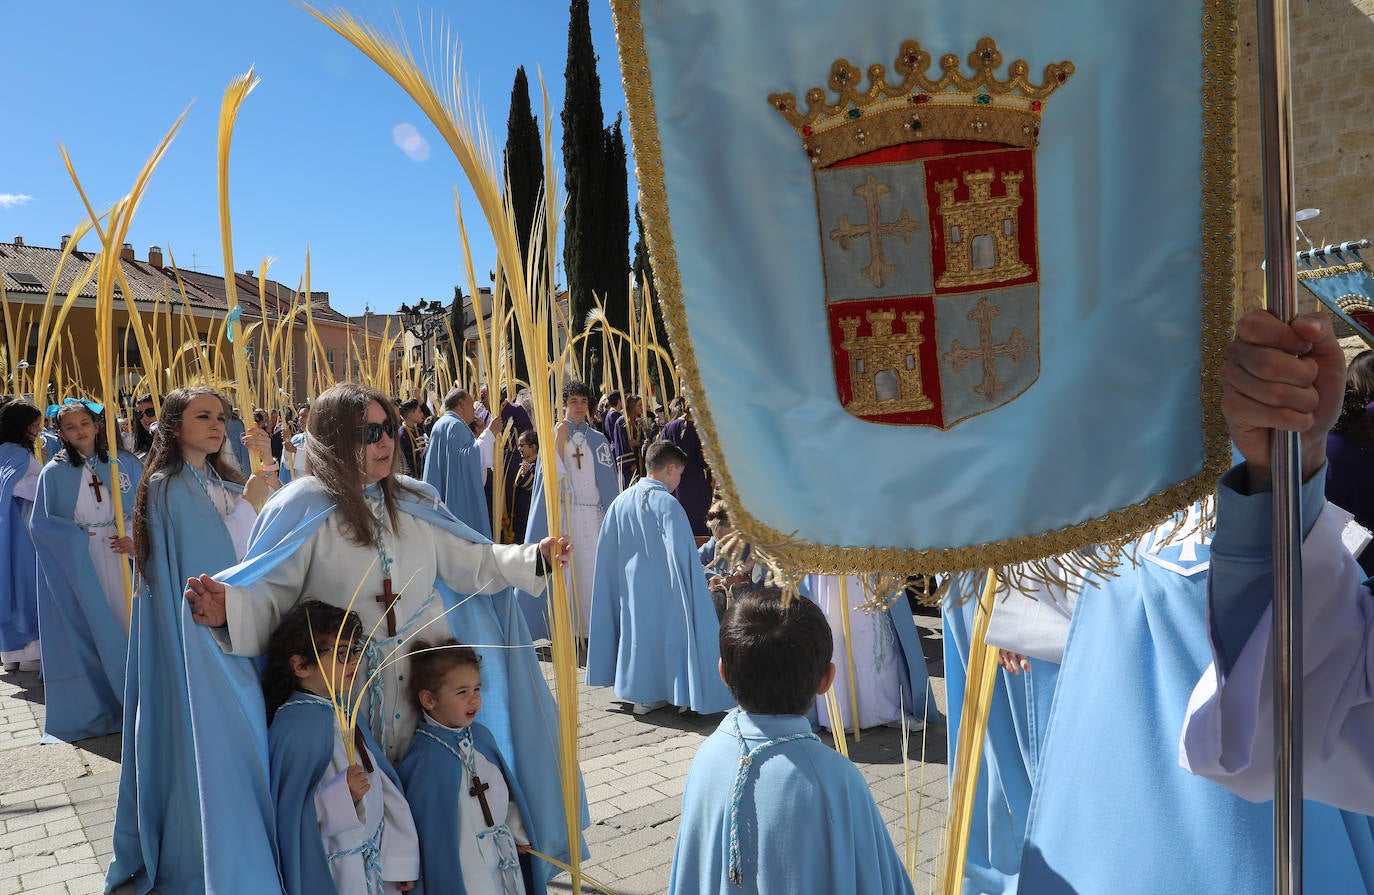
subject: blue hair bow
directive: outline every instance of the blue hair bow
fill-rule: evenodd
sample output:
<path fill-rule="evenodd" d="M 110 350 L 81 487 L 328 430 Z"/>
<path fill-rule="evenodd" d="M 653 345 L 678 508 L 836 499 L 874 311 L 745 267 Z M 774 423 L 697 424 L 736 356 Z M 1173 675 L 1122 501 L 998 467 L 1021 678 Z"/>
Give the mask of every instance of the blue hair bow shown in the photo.
<path fill-rule="evenodd" d="M 65 406 L 79 404 L 85 406 L 88 411 L 97 416 L 103 414 L 104 408 L 101 404 L 82 398 L 69 397 L 65 399 L 61 405 L 56 404 L 50 405 L 47 409 L 47 416 L 50 418 L 55 418 L 58 412 Z"/>

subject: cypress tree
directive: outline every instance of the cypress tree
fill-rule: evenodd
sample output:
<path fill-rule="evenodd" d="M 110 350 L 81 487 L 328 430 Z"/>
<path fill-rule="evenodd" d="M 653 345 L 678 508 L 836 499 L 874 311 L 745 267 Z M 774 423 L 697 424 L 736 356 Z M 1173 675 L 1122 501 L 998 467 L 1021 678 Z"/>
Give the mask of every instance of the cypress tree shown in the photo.
<path fill-rule="evenodd" d="M 639 206 L 636 202 L 634 216 L 637 238 L 633 251 L 632 271 L 634 271 L 637 288 L 642 289 L 647 285 L 649 292 L 648 300 L 654 317 L 654 327 L 661 346 L 672 355 L 672 351 L 663 314 L 661 301 L 646 241 L 644 226 Z"/>
<path fill-rule="evenodd" d="M 527 261 L 531 231 L 542 196 L 544 169 L 539 126 L 531 107 L 526 71 L 522 66 L 517 69 L 511 94 L 507 139 L 504 153 L 507 182 L 514 214 L 522 261 Z M 510 343 L 513 352 L 515 375 L 522 380 L 528 380 L 528 371 L 518 332 L 513 332 Z"/>
<path fill-rule="evenodd" d="M 602 298 L 610 325 L 628 333 L 630 320 L 629 253 L 630 212 L 628 195 L 627 154 L 619 114 L 615 123 L 603 132 L 603 173 L 600 202 L 603 219 L 599 229 L 601 250 L 598 274 L 598 293 Z M 620 377 L 627 391 L 642 388 L 642 384 L 632 382 L 633 368 L 627 346 L 621 346 Z"/>
<path fill-rule="evenodd" d="M 603 214 L 599 208 L 601 174 L 605 170 L 604 154 L 603 115 L 596 55 L 592 44 L 588 0 L 571 0 L 568 39 L 568 54 L 565 72 L 565 101 L 561 116 L 563 131 L 562 153 L 565 168 L 564 181 L 567 196 L 564 214 L 564 268 L 570 304 L 570 323 L 574 332 L 580 332 L 588 314 L 595 306 L 592 294 L 594 289 L 600 292 L 597 271 Z M 583 374 L 593 383 L 600 382 L 599 361 L 589 359 L 589 368 Z M 597 337 L 589 347 L 589 356 L 600 358 L 600 341 Z"/>

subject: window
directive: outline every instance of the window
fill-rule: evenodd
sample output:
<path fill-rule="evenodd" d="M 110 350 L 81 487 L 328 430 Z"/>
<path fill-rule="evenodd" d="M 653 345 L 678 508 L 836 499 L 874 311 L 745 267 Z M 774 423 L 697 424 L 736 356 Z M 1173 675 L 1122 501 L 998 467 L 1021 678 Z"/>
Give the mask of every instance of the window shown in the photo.
<path fill-rule="evenodd" d="M 143 365 L 140 349 L 134 330 L 129 327 L 118 327 L 115 331 L 114 354 L 121 364 L 127 367 L 142 369 Z"/>
<path fill-rule="evenodd" d="M 337 370 L 335 362 L 335 351 L 332 349 L 327 349 L 326 353 L 327 359 L 327 364 L 330 371 L 337 373 Z"/>

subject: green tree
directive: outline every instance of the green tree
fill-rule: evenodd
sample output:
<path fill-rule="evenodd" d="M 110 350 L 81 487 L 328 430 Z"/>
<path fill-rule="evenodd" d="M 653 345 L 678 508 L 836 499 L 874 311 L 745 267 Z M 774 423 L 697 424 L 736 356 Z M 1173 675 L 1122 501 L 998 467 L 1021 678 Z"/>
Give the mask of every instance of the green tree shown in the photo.
<path fill-rule="evenodd" d="M 517 69 L 511 94 L 507 139 L 504 154 L 506 177 L 523 261 L 527 260 L 532 229 L 542 197 L 544 173 L 542 144 L 538 122 L 532 111 L 526 70 L 522 66 Z M 515 376 L 528 382 L 528 371 L 518 332 L 512 332 L 510 345 L 513 353 Z"/>
<path fill-rule="evenodd" d="M 662 301 L 654 275 L 652 264 L 647 245 L 643 221 L 638 203 L 634 209 L 634 217 L 637 239 L 634 246 L 632 268 L 635 276 L 636 288 L 642 290 L 647 286 L 649 293 L 648 297 L 641 297 L 641 304 L 647 298 L 654 317 L 654 326 L 660 345 L 672 355 L 672 350 L 662 310 Z M 657 369 L 651 363 L 651 371 Z"/>
<path fill-rule="evenodd" d="M 600 208 L 601 180 L 604 169 L 604 131 L 600 81 L 597 72 L 597 58 L 592 44 L 588 0 L 571 0 L 568 39 L 568 55 L 565 70 L 565 99 L 562 111 L 564 179 L 566 194 L 563 261 L 570 304 L 570 322 L 575 332 L 580 332 L 588 314 L 594 307 L 593 290 L 599 291 L 598 262 L 599 246 L 604 237 L 600 230 L 605 217 Z M 590 368 L 583 373 L 594 383 L 600 381 L 598 360 L 589 360 Z M 592 357 L 599 358 L 602 353 L 598 338 L 589 347 Z"/>
<path fill-rule="evenodd" d="M 601 235 L 597 294 L 601 296 L 609 323 L 622 331 L 629 332 L 631 294 L 629 287 L 630 262 L 629 255 L 630 208 L 628 195 L 627 154 L 620 119 L 618 115 L 615 123 L 603 132 L 603 171 L 600 200 L 602 221 L 598 231 Z M 643 386 L 632 381 L 633 369 L 627 345 L 620 348 L 620 377 L 626 389 L 632 391 Z"/>

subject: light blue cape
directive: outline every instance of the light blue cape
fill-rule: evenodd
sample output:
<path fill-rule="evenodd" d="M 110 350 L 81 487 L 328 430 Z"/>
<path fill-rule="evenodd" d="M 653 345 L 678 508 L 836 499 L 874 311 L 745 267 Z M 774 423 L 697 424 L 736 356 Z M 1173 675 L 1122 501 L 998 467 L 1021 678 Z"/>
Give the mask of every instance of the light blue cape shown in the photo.
<path fill-rule="evenodd" d="M 415 895 L 466 895 L 459 859 L 461 841 L 458 825 L 460 799 L 470 798 L 463 785 L 466 778 L 461 761 L 448 749 L 428 737 L 415 736 L 398 766 L 420 841 L 422 875 L 414 891 Z M 529 796 L 501 754 L 491 733 L 479 722 L 471 725 L 473 748 L 498 767 L 506 782 L 511 800 L 523 819 L 530 815 Z M 458 749 L 459 732 L 430 723 L 422 718 L 419 726 L 454 750 Z M 532 875 L 535 865 L 527 855 L 521 855 L 520 862 L 527 895 L 542 895 L 547 890 L 543 880 L 536 886 Z"/>
<path fill-rule="evenodd" d="M 1153 895 L 1170 892 L 1227 893 L 1272 892 L 1272 803 L 1252 803 L 1178 767 L 1177 745 L 1190 693 L 1212 658 L 1206 621 L 1208 546 L 1199 544 L 1188 575 L 1162 565 L 1149 556 L 1077 601 L 1036 778 L 1020 872 L 1021 891 L 1041 895 L 1106 892 L 1116 895 Z M 1370 818 L 1309 801 L 1305 803 L 1304 871 L 1306 891 L 1317 893 L 1374 892 L 1374 842 Z M 1102 836 L 1104 830 L 1129 831 L 1129 835 Z"/>
<path fill-rule="evenodd" d="M 964 886 L 964 895 L 1010 895 L 1017 892 L 1021 847 L 1032 797 L 1032 785 L 1054 695 L 1059 665 L 1030 658 L 1031 670 L 1014 676 L 998 668 L 983 751 L 969 834 Z M 961 605 L 946 609 L 943 614 L 946 680 L 948 755 L 956 755 L 967 677 L 967 665 L 977 596 L 981 593 L 982 575 L 965 573 L 951 583 L 951 594 L 973 595 Z"/>
<path fill-rule="evenodd" d="M 277 892 L 275 814 L 270 788 L 265 711 L 256 661 L 224 653 L 209 630 L 194 623 L 187 603 L 181 611 L 186 640 L 186 670 L 195 725 L 195 752 L 205 830 L 207 891 L 224 895 Z M 463 643 L 511 645 L 515 648 L 483 650 L 484 721 L 519 778 L 532 791 L 561 793 L 557 756 L 558 714 L 511 590 L 465 599 L 437 579 L 433 585 L 443 598 L 451 631 Z M 213 576 L 230 586 L 248 586 L 301 547 L 336 508 L 316 478 L 305 476 L 273 496 L 257 520 L 244 562 Z M 491 543 L 437 505 L 435 492 L 422 482 L 402 476 L 397 479 L 423 496 L 403 496 L 399 509 L 473 543 Z M 569 847 L 561 799 L 548 799 L 525 821 L 532 841 L 540 851 L 566 861 Z M 557 870 L 542 865 L 539 878 L 545 881 Z M 233 841 L 232 850 L 214 846 Z M 584 803 L 582 825 L 588 824 Z"/>
<path fill-rule="evenodd" d="M 616 498 L 607 513 L 598 543 L 586 677 L 589 686 L 613 686 L 617 697 L 641 704 L 662 700 L 706 714 L 724 711 L 737 703 L 719 676 L 719 624 L 701 569 L 700 558 L 686 513 L 662 482 L 646 477 Z"/>
<path fill-rule="evenodd" d="M 483 469 L 478 445 L 468 425 L 452 413 L 446 412 L 435 422 L 430 434 L 425 456 L 424 481 L 436 490 L 445 505 L 454 516 L 488 540 L 491 536 L 490 514 L 483 484 Z"/>
<path fill-rule="evenodd" d="M 39 637 L 39 615 L 37 601 L 37 558 L 25 517 L 24 499 L 14 497 L 14 489 L 27 473 L 33 454 L 17 443 L 0 444 L 0 557 L 3 562 L 0 572 L 0 651 L 20 651 Z"/>
<path fill-rule="evenodd" d="M 125 688 L 122 763 L 113 839 L 113 857 L 105 885 L 110 891 L 132 878 L 137 895 L 146 895 L 153 887 L 161 895 L 191 895 L 205 892 L 202 834 L 190 705 L 186 684 L 186 651 L 180 623 L 186 579 L 235 562 L 235 551 L 228 529 L 189 469 L 184 468 L 176 475 L 156 474 L 148 483 L 147 516 L 148 549 L 147 576 L 134 603 Z M 218 855 L 231 851 L 220 847 Z"/>
<path fill-rule="evenodd" d="M 848 759 L 813 738 L 793 740 L 762 750 L 754 759 L 740 797 L 738 835 L 743 880 L 737 886 L 728 878 L 729 806 L 741 755 L 733 726 L 735 717 L 749 749 L 768 741 L 810 732 L 806 718 L 796 715 L 761 715 L 731 712 L 699 748 L 688 773 L 668 892 L 672 895 L 909 895 L 913 887 L 863 776 Z"/>
<path fill-rule="evenodd" d="M 122 725 L 128 642 L 102 588 L 89 553 L 92 538 L 86 526 L 73 521 L 80 489 L 89 485 L 89 467 L 70 465 L 64 451 L 48 463 L 40 476 L 31 530 L 41 567 L 39 598 L 42 626 L 41 648 L 45 687 L 45 742 L 78 740 L 119 731 Z M 126 516 L 132 516 L 137 484 L 142 475 L 142 466 L 130 452 L 119 452 L 122 508 Z M 110 464 L 97 462 L 95 468 L 105 488 L 106 500 L 110 500 L 111 477 Z M 103 542 L 116 532 L 112 526 L 94 533 Z"/>
<path fill-rule="evenodd" d="M 271 787 L 276 810 L 276 828 L 283 885 L 287 895 L 330 895 L 337 892 L 323 844 L 314 797 L 333 755 L 337 730 L 334 713 L 328 704 L 314 700 L 289 700 L 278 710 L 268 731 Z M 364 723 L 358 729 L 376 766 L 400 789 L 400 779 Z"/>

